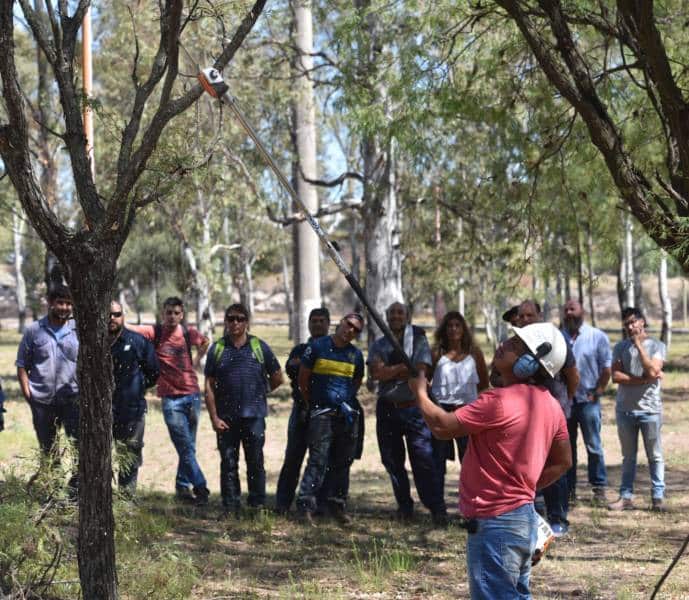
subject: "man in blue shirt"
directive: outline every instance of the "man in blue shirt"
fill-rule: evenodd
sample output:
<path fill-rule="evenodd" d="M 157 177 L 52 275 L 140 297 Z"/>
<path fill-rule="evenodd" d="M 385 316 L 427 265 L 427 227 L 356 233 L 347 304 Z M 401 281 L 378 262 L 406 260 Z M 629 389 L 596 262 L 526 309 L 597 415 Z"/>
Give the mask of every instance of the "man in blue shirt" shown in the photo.
<path fill-rule="evenodd" d="M 572 449 L 573 464 L 567 475 L 570 501 L 576 501 L 577 432 L 580 426 L 586 449 L 588 460 L 588 480 L 592 487 L 594 503 L 603 506 L 606 501 L 607 474 L 601 437 L 601 410 L 600 399 L 611 377 L 611 369 L 612 355 L 607 335 L 601 330 L 584 323 L 584 309 L 578 301 L 570 299 L 564 304 L 564 321 L 563 334 L 572 347 L 580 377 L 580 381 L 575 393 L 571 413 L 568 419 L 568 427 Z"/>
<path fill-rule="evenodd" d="M 263 452 L 265 437 L 265 418 L 267 414 L 267 392 L 275 389 L 284 381 L 280 365 L 270 347 L 263 341 L 247 333 L 249 322 L 249 311 L 241 304 L 233 304 L 225 310 L 225 335 L 212 346 L 209 352 L 205 368 L 205 400 L 213 428 L 216 432 L 221 460 L 221 496 L 226 515 L 240 516 L 241 494 L 239 475 L 239 447 L 242 443 L 247 464 L 248 496 L 248 506 L 259 509 L 265 505 L 266 493 L 266 483 Z"/>
<path fill-rule="evenodd" d="M 49 455 L 60 426 L 64 427 L 65 435 L 75 441 L 78 439 L 79 421 L 79 402 L 76 372 L 79 343 L 77 337 L 75 324 L 72 318 L 72 298 L 70 290 L 64 286 L 57 286 L 48 293 L 48 315 L 28 326 L 19 345 L 16 362 L 18 378 L 21 392 L 31 408 L 34 427 L 41 450 L 45 456 Z M 77 484 L 77 474 L 74 473 L 69 485 L 74 492 Z"/>
<path fill-rule="evenodd" d="M 291 351 L 286 364 L 286 372 L 290 380 L 292 391 L 293 405 L 288 424 L 287 441 L 284 460 L 277 485 L 276 502 L 276 512 L 283 514 L 288 511 L 293 501 L 303 460 L 307 449 L 308 416 L 309 412 L 308 407 L 304 405 L 298 385 L 298 375 L 302 357 L 307 348 L 309 343 L 328 334 L 330 323 L 330 316 L 327 308 L 315 308 L 310 313 L 308 323 L 310 335 L 308 342 L 296 345 Z"/>
<path fill-rule="evenodd" d="M 146 408 L 145 389 L 154 385 L 159 375 L 160 368 L 153 345 L 140 334 L 124 328 L 124 313 L 120 303 L 111 301 L 108 330 L 111 343 L 111 352 L 115 387 L 113 393 L 113 439 L 122 444 L 129 454 L 120 466 L 118 477 L 118 487 L 127 494 L 133 495 L 136 489 L 139 468 L 142 463 L 142 453 Z"/>
<path fill-rule="evenodd" d="M 349 313 L 343 317 L 333 335 L 319 338 L 310 343 L 303 355 L 298 377 L 299 387 L 303 400 L 310 410 L 308 433 L 309 458 L 302 479 L 297 500 L 297 506 L 307 523 L 314 525 L 313 517 L 326 477 L 326 472 L 330 467 L 329 486 L 327 500 L 331 512 L 343 525 L 349 522 L 345 510 L 349 481 L 349 471 L 356 454 L 359 422 L 356 406 L 356 394 L 361 384 L 364 372 L 364 364 L 362 352 L 351 344 L 352 340 L 361 333 L 364 324 L 363 317 L 356 313 Z"/>
<path fill-rule="evenodd" d="M 431 512 L 435 524 L 442 526 L 447 525 L 447 515 L 440 475 L 433 457 L 432 435 L 422 416 L 407 382 L 410 374 L 402 358 L 385 336 L 376 339 L 369 352 L 368 363 L 371 377 L 379 382 L 378 397 L 376 408 L 377 438 L 382 462 L 390 477 L 398 508 L 398 517 L 405 521 L 413 516 L 413 502 L 411 497 L 409 480 L 405 466 L 405 441 L 417 491 L 422 502 Z M 397 338 L 419 373 L 426 373 L 432 366 L 431 352 L 424 330 L 410 324 L 406 305 L 396 301 L 387 308 L 386 315 L 391 331 Z"/>

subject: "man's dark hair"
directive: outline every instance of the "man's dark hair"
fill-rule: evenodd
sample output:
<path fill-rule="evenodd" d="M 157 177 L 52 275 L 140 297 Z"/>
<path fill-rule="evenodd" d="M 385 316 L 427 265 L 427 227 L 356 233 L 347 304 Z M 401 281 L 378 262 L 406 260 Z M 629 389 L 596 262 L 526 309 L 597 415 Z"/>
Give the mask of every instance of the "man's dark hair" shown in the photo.
<path fill-rule="evenodd" d="M 644 326 L 648 325 L 647 324 L 646 318 L 642 310 L 636 307 L 627 307 L 622 310 L 621 317 L 622 321 L 626 320 L 628 317 L 633 316 L 638 319 L 644 320 Z"/>
<path fill-rule="evenodd" d="M 313 317 L 325 317 L 330 323 L 330 315 L 329 310 L 325 307 L 320 307 L 312 309 L 309 315 L 309 321 Z"/>
<path fill-rule="evenodd" d="M 248 309 L 244 305 L 240 303 L 234 303 L 227 307 L 225 311 L 225 318 L 232 312 L 241 314 L 245 316 L 248 320 L 250 316 Z"/>
<path fill-rule="evenodd" d="M 48 291 L 47 298 L 48 302 L 53 302 L 59 299 L 67 300 L 71 302 L 74 301 L 70 290 L 67 286 L 63 285 L 57 285 Z"/>
<path fill-rule="evenodd" d="M 524 304 L 529 303 L 533 305 L 536 310 L 538 314 L 541 314 L 541 307 L 539 303 L 535 300 L 531 299 L 526 299 L 520 304 Z M 517 306 L 517 309 L 519 309 L 519 306 Z"/>
<path fill-rule="evenodd" d="M 163 308 L 170 307 L 178 306 L 184 309 L 184 303 L 182 299 L 176 296 L 172 296 L 165 299 L 163 303 Z"/>

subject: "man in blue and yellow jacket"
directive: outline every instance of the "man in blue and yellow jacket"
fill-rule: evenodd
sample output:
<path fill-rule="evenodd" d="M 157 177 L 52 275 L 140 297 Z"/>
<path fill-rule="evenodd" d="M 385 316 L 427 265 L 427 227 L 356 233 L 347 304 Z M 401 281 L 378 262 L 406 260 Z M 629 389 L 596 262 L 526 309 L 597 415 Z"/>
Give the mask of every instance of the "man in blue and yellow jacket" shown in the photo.
<path fill-rule="evenodd" d="M 349 471 L 356 454 L 359 422 L 358 404 L 356 400 L 356 394 L 362 382 L 364 371 L 363 354 L 350 342 L 361 333 L 364 323 L 360 314 L 350 313 L 343 317 L 333 335 L 319 338 L 310 343 L 303 355 L 298 378 L 299 387 L 304 403 L 309 407 L 310 413 L 308 432 L 309 458 L 302 478 L 297 501 L 298 509 L 308 523 L 313 524 L 313 515 L 317 506 L 317 499 L 326 480 L 326 474 L 329 467 L 327 498 L 328 506 L 334 517 L 344 524 L 349 522 L 345 510 L 349 481 Z"/>

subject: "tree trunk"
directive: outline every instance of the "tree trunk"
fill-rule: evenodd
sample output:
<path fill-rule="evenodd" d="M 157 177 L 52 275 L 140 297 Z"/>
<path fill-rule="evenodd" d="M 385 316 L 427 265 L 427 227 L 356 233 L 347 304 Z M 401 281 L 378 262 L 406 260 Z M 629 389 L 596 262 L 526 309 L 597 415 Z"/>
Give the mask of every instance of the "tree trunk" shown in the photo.
<path fill-rule="evenodd" d="M 658 287 L 662 310 L 662 316 L 661 339 L 666 345 L 668 352 L 671 344 L 672 324 L 672 303 L 668 291 L 667 268 L 667 253 L 661 249 L 661 254 L 658 275 Z"/>
<path fill-rule="evenodd" d="M 594 282 L 594 275 L 592 259 L 593 251 L 593 238 L 589 221 L 586 222 L 586 257 L 588 281 L 587 288 L 587 292 L 589 308 L 589 319 L 592 326 L 596 327 L 596 316 L 593 298 Z"/>
<path fill-rule="evenodd" d="M 625 302 L 628 307 L 636 306 L 635 290 L 634 283 L 634 262 L 633 257 L 634 253 L 633 236 L 633 226 L 630 215 L 626 215 L 624 222 L 624 264 L 625 266 L 623 284 Z"/>
<path fill-rule="evenodd" d="M 26 288 L 25 279 L 23 273 L 24 250 L 23 243 L 23 237 L 26 231 L 26 223 L 23 215 L 17 206 L 13 211 L 13 235 L 14 257 L 14 266 L 16 282 L 16 293 L 18 321 L 18 330 L 20 334 L 24 332 L 26 317 Z"/>
<path fill-rule="evenodd" d="M 68 282 L 74 298 L 74 311 L 79 341 L 78 380 L 80 399 L 79 452 L 79 518 L 78 559 L 83 598 L 87 600 L 114 599 L 118 597 L 114 537 L 114 521 L 112 513 L 112 467 L 111 463 L 112 421 L 111 401 L 113 388 L 112 365 L 108 335 L 108 320 L 115 276 L 115 264 L 116 250 L 106 248 L 99 249 L 83 244 L 80 253 L 69 254 L 71 269 L 68 275 Z"/>
<path fill-rule="evenodd" d="M 293 325 L 295 319 L 293 297 L 293 292 L 290 286 L 290 281 L 289 270 L 286 252 L 282 254 L 282 264 L 283 286 L 285 294 L 285 301 L 288 317 L 288 340 L 294 340 L 294 329 Z"/>
<path fill-rule="evenodd" d="M 317 148 L 313 83 L 308 79 L 313 67 L 313 26 L 311 0 L 294 0 L 295 42 L 298 54 L 295 65 L 296 75 L 294 81 L 295 95 L 294 114 L 295 136 L 298 164 L 301 171 L 297 177 L 297 195 L 310 213 L 316 213 L 318 209 L 318 196 L 316 187 L 303 179 L 317 179 Z M 315 233 L 306 221 L 294 225 L 295 233 L 296 253 L 295 272 L 299 278 L 299 285 L 295 285 L 296 296 L 295 301 L 296 326 L 295 335 L 295 342 L 300 343 L 309 338 L 308 317 L 311 310 L 321 306 L 319 241 Z"/>
<path fill-rule="evenodd" d="M 364 140 L 364 170 L 365 174 L 364 193 L 364 236 L 366 263 L 366 273 L 365 290 L 367 298 L 381 315 L 390 304 L 396 301 L 403 302 L 401 267 L 402 263 L 399 242 L 399 228 L 395 171 L 395 160 L 394 139 L 389 140 L 385 149 L 379 149 L 377 142 L 372 135 Z M 369 340 L 373 340 L 381 334 L 378 328 L 369 318 Z"/>

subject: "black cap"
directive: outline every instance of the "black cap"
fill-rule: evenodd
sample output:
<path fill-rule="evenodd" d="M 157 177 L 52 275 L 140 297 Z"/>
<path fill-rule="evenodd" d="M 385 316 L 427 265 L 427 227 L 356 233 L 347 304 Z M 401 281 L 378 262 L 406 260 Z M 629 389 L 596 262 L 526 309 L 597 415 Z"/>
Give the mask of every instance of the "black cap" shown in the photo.
<path fill-rule="evenodd" d="M 519 308 L 519 307 L 520 306 L 517 305 L 513 306 L 502 315 L 502 319 L 504 322 L 511 323 L 512 319 L 517 316 Z"/>

